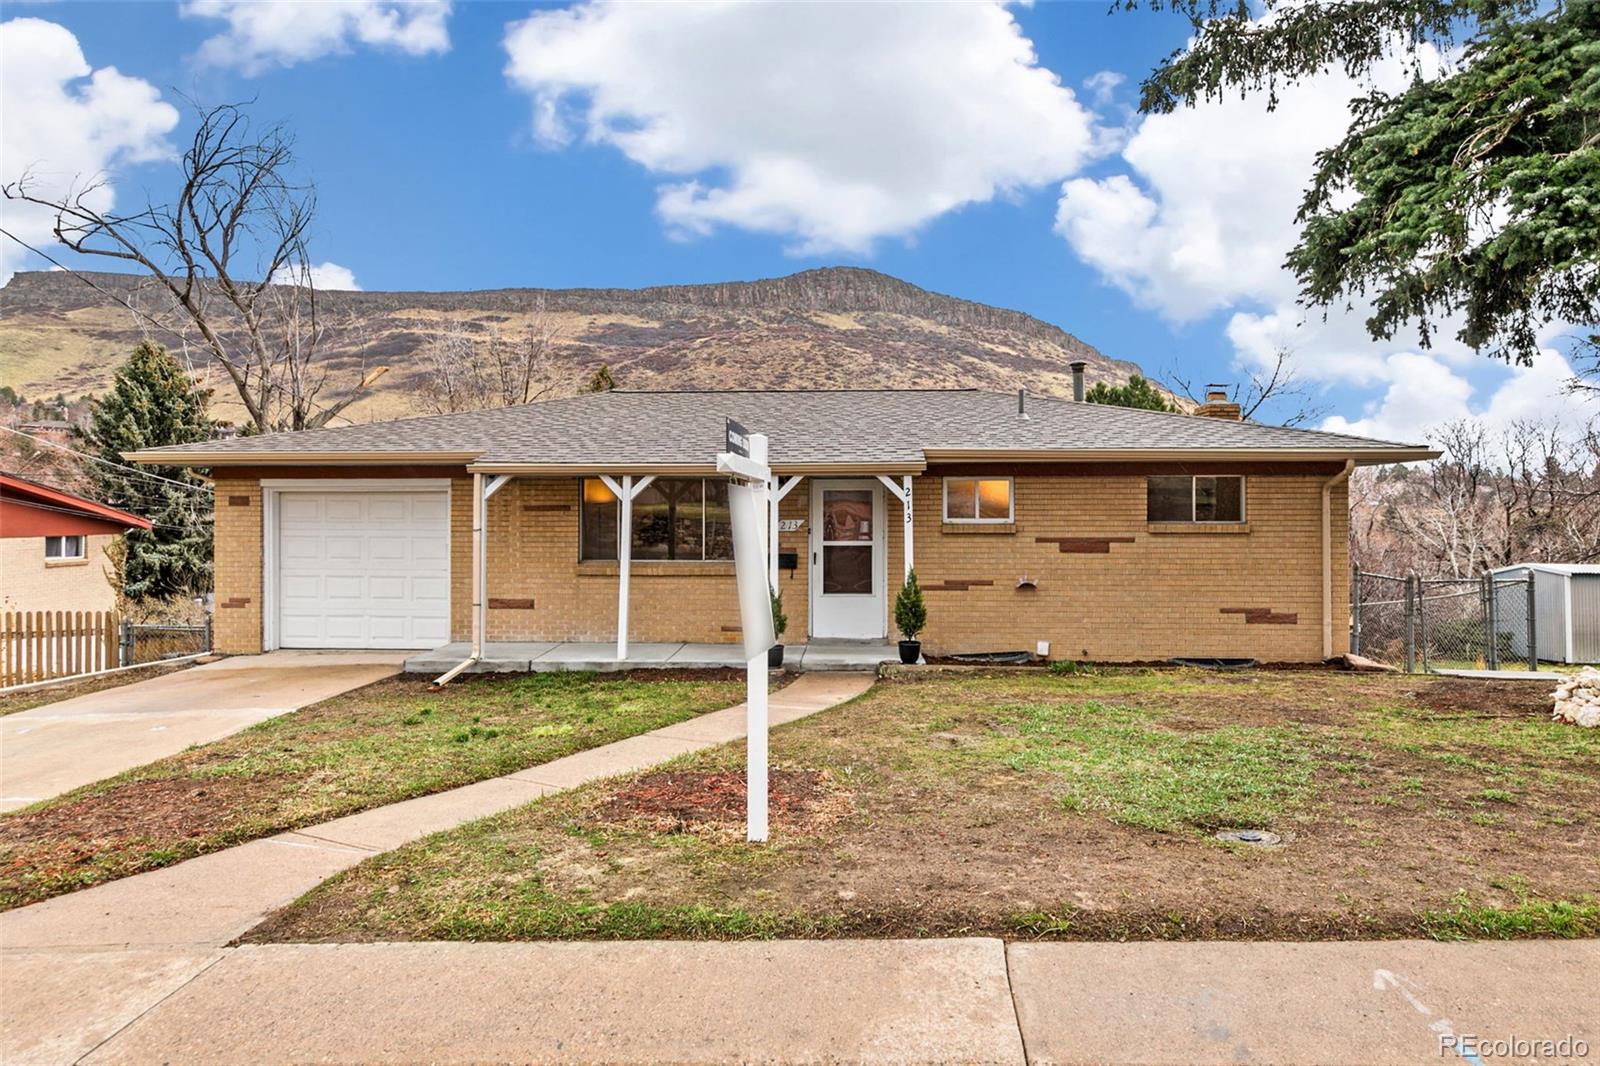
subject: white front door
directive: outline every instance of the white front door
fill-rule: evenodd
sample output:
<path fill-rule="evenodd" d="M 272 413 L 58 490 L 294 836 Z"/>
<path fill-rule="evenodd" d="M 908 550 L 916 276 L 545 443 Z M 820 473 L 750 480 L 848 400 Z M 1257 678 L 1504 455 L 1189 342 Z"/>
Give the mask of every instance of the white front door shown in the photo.
<path fill-rule="evenodd" d="M 276 646 L 287 648 L 411 649 L 436 647 L 449 640 L 449 494 L 447 490 L 407 492 L 367 491 L 281 491 L 277 503 Z"/>
<path fill-rule="evenodd" d="M 882 639 L 886 632 L 886 601 L 884 507 L 881 485 L 875 480 L 817 480 L 812 482 L 810 635 L 817 638 Z"/>

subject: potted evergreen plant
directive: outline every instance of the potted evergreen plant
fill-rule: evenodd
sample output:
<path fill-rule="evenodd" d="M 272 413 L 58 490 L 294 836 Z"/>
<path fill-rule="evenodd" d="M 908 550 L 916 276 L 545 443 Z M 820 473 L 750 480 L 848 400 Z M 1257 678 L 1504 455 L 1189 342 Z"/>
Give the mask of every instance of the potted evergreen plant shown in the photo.
<path fill-rule="evenodd" d="M 779 593 L 769 586 L 769 590 L 774 638 L 776 642 L 768 651 L 768 669 L 777 669 L 783 667 L 784 653 L 784 646 L 781 639 L 787 628 L 787 619 Z"/>
<path fill-rule="evenodd" d="M 896 624 L 902 635 L 899 645 L 900 660 L 904 664 L 915 664 L 921 657 L 921 644 L 917 637 L 926 625 L 927 613 L 922 591 L 914 569 L 907 573 L 906 581 L 896 597 L 894 611 Z"/>

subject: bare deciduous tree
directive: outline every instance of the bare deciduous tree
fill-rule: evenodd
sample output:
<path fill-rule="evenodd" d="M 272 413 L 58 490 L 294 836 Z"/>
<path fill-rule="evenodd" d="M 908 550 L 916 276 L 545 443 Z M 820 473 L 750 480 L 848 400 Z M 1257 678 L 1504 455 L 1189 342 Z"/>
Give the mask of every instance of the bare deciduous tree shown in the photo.
<path fill-rule="evenodd" d="M 1230 400 L 1240 405 L 1242 419 L 1261 421 L 1256 416 L 1260 413 L 1264 418 L 1270 408 L 1288 409 L 1288 414 L 1276 414 L 1271 420 L 1276 424 L 1290 427 L 1303 425 L 1319 418 L 1328 411 L 1327 405 L 1315 402 L 1315 389 L 1295 370 L 1292 350 L 1285 348 L 1278 348 L 1271 368 L 1248 371 L 1246 381 L 1232 386 Z M 1203 392 L 1194 388 L 1193 380 L 1182 375 L 1175 367 L 1163 376 L 1179 389 L 1195 404 L 1203 403 Z"/>
<path fill-rule="evenodd" d="M 388 368 L 354 369 L 336 397 L 321 398 L 331 383 L 319 356 L 328 327 L 311 274 L 307 245 L 315 208 L 315 190 L 294 180 L 293 139 L 280 125 L 256 132 L 243 105 L 227 104 L 198 110 L 198 127 L 181 163 L 181 184 L 174 200 L 125 213 L 95 208 L 102 177 L 79 178 L 61 195 L 44 194 L 28 174 L 0 189 L 4 196 L 53 211 L 56 241 L 72 252 L 135 264 L 153 279 L 180 321 L 173 324 L 159 311 L 118 299 L 145 324 L 185 340 L 192 327 L 208 354 L 230 380 L 256 432 L 324 426 L 356 400 Z M 72 272 L 93 286 L 92 278 Z"/>
<path fill-rule="evenodd" d="M 521 405 L 540 399 L 554 388 L 549 379 L 551 349 L 559 332 L 541 302 L 524 325 L 513 334 L 504 334 L 495 326 L 479 332 L 459 322 L 440 332 L 424 350 L 425 367 L 419 390 L 421 404 L 437 414 Z"/>
<path fill-rule="evenodd" d="M 1352 558 L 1361 569 L 1394 574 L 1415 572 L 1429 577 L 1470 577 L 1492 568 L 1528 561 L 1591 563 L 1600 559 L 1600 424 L 1593 423 L 1577 435 L 1550 421 L 1517 421 L 1493 435 L 1479 422 L 1468 419 L 1449 424 L 1432 436 L 1446 455 L 1424 467 L 1363 470 L 1352 480 L 1351 512 Z"/>

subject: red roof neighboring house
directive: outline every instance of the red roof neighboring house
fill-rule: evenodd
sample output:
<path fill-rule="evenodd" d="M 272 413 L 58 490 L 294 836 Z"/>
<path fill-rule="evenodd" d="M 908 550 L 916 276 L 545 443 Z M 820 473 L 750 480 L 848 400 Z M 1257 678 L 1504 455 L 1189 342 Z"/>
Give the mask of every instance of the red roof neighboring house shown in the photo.
<path fill-rule="evenodd" d="M 119 534 L 135 528 L 149 530 L 153 526 L 149 520 L 86 498 L 0 472 L 0 538 L 28 538 L 48 536 Z"/>

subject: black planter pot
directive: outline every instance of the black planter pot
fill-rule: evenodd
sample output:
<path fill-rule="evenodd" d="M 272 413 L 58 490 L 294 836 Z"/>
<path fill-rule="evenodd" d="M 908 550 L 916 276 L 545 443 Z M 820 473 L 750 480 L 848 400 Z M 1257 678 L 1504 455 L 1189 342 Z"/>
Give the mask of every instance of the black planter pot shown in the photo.
<path fill-rule="evenodd" d="M 901 664 L 912 665 L 917 663 L 921 654 L 921 642 L 916 640 L 901 640 L 898 645 Z"/>
<path fill-rule="evenodd" d="M 780 643 L 770 646 L 768 653 L 768 669 L 777 669 L 782 668 L 784 659 L 784 645 Z"/>

